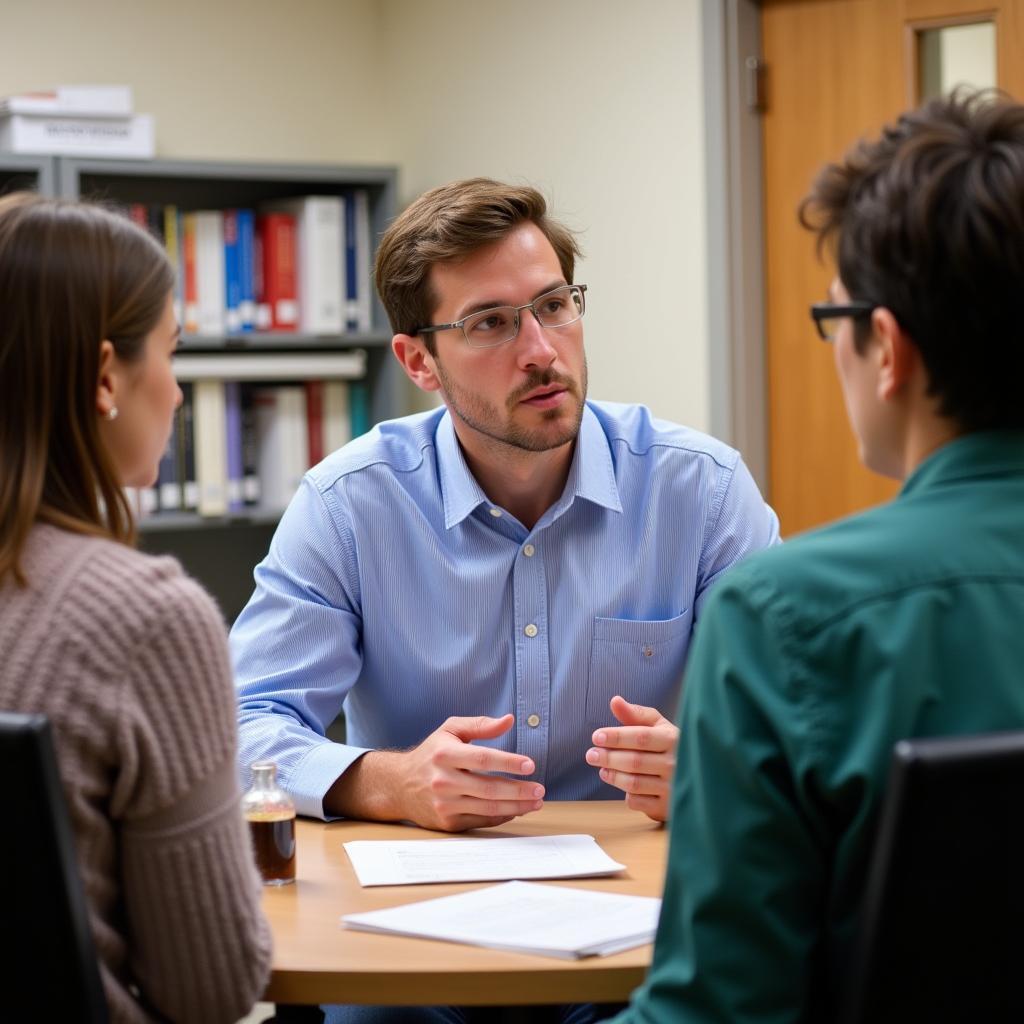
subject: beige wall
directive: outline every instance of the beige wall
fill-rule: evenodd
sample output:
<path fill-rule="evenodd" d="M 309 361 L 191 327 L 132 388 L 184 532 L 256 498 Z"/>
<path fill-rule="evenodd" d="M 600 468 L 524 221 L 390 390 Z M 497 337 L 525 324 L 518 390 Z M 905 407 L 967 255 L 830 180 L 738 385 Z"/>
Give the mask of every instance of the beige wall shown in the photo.
<path fill-rule="evenodd" d="M 577 278 L 590 286 L 587 331 L 592 396 L 649 403 L 657 414 L 706 428 L 709 423 L 702 104 L 699 0 L 421 0 L 205 0 L 95 0 L 87 6 L 75 0 L 7 0 L 2 4 L 5 50 L 0 69 L 0 95 L 58 83 L 127 82 L 134 86 L 137 110 L 155 113 L 160 157 L 398 163 L 402 200 L 452 177 L 484 174 L 536 183 L 547 193 L 557 214 L 581 233 L 586 256 Z"/>

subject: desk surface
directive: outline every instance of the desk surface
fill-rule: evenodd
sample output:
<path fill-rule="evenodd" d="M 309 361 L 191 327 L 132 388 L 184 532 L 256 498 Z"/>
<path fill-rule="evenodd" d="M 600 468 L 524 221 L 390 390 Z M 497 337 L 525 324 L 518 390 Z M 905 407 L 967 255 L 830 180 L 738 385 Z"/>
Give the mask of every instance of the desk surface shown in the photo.
<path fill-rule="evenodd" d="M 439 838 L 443 835 L 406 826 L 349 821 L 329 823 L 301 820 L 297 824 L 297 882 L 291 886 L 264 889 L 263 904 L 274 938 L 273 972 L 265 998 L 281 1003 L 338 1003 L 392 1005 L 502 1005 L 625 1000 L 644 977 L 653 950 L 650 944 L 610 956 L 568 961 L 415 938 L 370 934 L 341 928 L 340 915 L 382 908 L 464 891 L 481 883 L 361 888 L 341 844 L 349 840 Z M 667 831 L 620 801 L 548 803 L 543 809 L 500 827 L 466 835 L 528 835 L 580 833 L 592 834 L 604 850 L 628 869 L 618 876 L 543 883 L 660 897 L 667 849 Z"/>

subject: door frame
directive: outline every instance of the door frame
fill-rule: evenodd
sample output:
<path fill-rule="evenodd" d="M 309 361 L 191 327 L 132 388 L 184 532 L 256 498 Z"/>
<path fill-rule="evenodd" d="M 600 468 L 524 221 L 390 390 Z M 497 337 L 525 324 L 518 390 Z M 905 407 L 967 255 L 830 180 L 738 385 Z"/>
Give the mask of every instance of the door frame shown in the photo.
<path fill-rule="evenodd" d="M 702 0 L 703 71 L 705 130 L 707 301 L 710 433 L 738 449 L 763 493 L 767 494 L 769 441 L 765 319 L 762 148 L 761 116 L 754 93 L 757 71 L 747 67 L 748 58 L 760 59 L 760 6 L 757 0 Z"/>

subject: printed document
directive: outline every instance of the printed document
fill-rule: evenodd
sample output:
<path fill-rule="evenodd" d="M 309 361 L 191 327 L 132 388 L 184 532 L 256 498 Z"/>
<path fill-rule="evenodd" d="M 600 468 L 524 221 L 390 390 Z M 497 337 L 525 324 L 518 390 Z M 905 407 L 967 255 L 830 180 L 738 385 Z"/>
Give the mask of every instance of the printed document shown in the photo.
<path fill-rule="evenodd" d="M 654 940 L 661 899 L 515 881 L 453 895 L 376 911 L 345 915 L 341 920 L 345 927 L 359 930 L 455 942 L 517 952 L 571 959 L 613 954 Z"/>
<path fill-rule="evenodd" d="M 461 838 L 399 841 L 352 841 L 343 843 L 360 884 L 365 886 L 582 877 L 609 875 L 624 870 L 625 866 L 611 859 L 598 845 L 592 836 L 579 834 L 535 837 L 496 837 L 484 839 Z"/>

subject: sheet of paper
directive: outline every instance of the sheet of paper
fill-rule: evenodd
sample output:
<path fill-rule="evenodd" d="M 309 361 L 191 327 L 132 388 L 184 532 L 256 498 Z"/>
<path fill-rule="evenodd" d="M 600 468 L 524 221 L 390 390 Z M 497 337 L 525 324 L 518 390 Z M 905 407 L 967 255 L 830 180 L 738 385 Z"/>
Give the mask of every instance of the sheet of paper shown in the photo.
<path fill-rule="evenodd" d="M 660 899 L 515 881 L 454 895 L 371 912 L 346 915 L 341 920 L 346 928 L 463 943 L 504 950 L 572 959 L 614 953 L 653 941 L 661 905 Z"/>
<path fill-rule="evenodd" d="M 462 838 L 396 841 L 352 841 L 343 843 L 360 883 L 364 886 L 601 876 L 623 871 L 625 866 L 609 858 L 590 835 L 559 835 L 532 837 L 498 837 L 483 839 Z"/>

